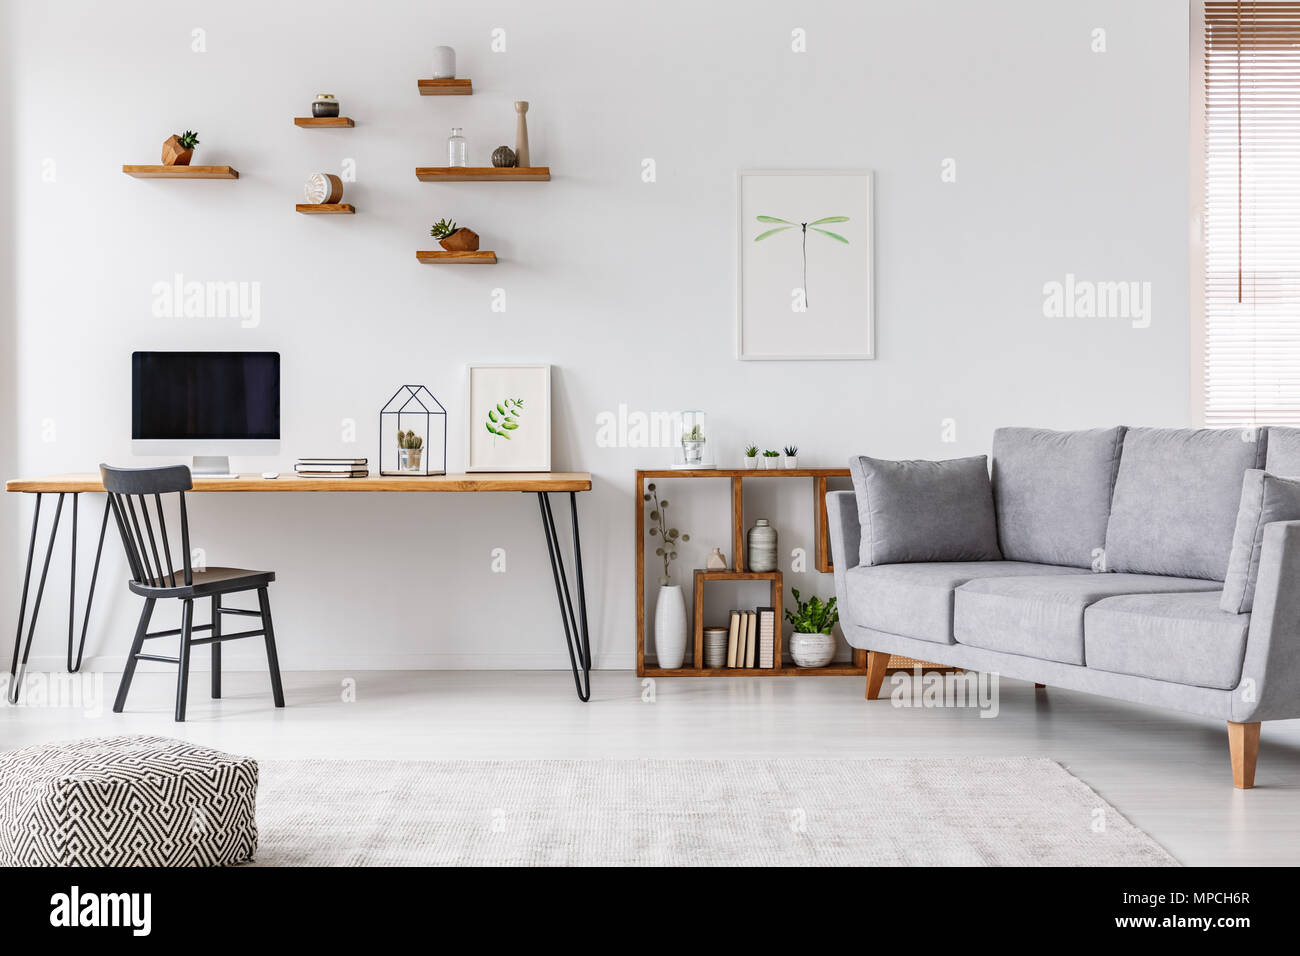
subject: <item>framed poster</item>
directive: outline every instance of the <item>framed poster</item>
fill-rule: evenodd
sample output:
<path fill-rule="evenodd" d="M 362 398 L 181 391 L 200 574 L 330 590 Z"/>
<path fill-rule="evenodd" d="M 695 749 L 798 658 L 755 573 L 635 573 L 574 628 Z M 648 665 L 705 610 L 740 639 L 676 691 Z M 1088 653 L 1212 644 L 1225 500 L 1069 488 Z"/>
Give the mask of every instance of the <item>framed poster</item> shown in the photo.
<path fill-rule="evenodd" d="M 875 358 L 874 309 L 873 175 L 867 170 L 741 171 L 738 175 L 738 358 L 745 360 L 867 360 Z"/>
<path fill-rule="evenodd" d="M 550 401 L 550 364 L 514 364 L 510 365 L 468 365 L 468 472 L 547 472 L 551 467 Z"/>

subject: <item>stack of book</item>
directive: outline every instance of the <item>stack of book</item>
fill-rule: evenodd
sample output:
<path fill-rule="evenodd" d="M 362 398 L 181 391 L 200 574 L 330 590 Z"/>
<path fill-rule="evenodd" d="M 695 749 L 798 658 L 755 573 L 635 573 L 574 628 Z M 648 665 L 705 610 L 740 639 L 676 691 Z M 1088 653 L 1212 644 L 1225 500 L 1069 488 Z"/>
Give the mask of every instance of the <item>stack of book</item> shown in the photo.
<path fill-rule="evenodd" d="M 753 610 L 731 610 L 728 635 L 727 668 L 770 669 L 775 668 L 775 610 L 771 607 L 760 607 Z"/>
<path fill-rule="evenodd" d="M 299 458 L 295 465 L 295 473 L 304 477 L 327 478 L 363 478 L 368 476 L 368 458 Z"/>

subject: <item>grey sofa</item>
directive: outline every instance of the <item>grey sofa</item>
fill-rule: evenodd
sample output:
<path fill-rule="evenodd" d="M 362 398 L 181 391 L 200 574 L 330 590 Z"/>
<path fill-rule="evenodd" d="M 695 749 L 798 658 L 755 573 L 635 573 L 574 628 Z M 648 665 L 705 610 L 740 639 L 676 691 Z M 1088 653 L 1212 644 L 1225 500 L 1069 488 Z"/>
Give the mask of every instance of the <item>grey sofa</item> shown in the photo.
<path fill-rule="evenodd" d="M 1300 476 L 1300 429 L 1231 430 L 1122 428 L 1067 432 L 1012 428 L 995 434 L 991 471 L 998 555 L 986 560 L 873 562 L 864 553 L 861 503 L 854 492 L 831 492 L 827 497 L 831 551 L 843 632 L 852 647 L 868 650 L 867 698 L 878 697 L 890 654 L 1215 717 L 1227 721 L 1234 785 L 1253 787 L 1260 721 L 1300 717 L 1300 520 L 1262 524 L 1253 607 L 1247 614 L 1220 609 L 1246 472 L 1257 468 L 1274 475 Z M 873 533 L 889 515 L 866 513 Z"/>

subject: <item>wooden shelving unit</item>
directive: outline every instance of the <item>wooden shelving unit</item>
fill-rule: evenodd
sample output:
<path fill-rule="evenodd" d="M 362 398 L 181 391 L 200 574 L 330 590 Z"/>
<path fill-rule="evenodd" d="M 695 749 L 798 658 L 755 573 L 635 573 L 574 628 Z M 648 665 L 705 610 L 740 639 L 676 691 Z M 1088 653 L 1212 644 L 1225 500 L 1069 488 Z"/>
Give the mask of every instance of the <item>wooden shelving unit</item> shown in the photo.
<path fill-rule="evenodd" d="M 545 182 L 550 180 L 550 167 L 542 167 L 417 167 L 415 171 L 417 179 L 423 182 Z"/>
<path fill-rule="evenodd" d="M 211 166 L 122 165 L 122 172 L 135 178 L 148 179 L 190 179 L 235 180 L 239 178 L 238 171 L 229 166 Z"/>
<path fill-rule="evenodd" d="M 823 668 L 802 668 L 782 663 L 783 577 L 781 571 L 761 572 L 747 571 L 744 566 L 745 536 L 743 489 L 745 482 L 785 479 L 812 479 L 814 491 L 814 553 L 827 555 L 824 562 L 819 558 L 816 563 L 817 571 L 830 572 L 825 496 L 828 478 L 849 477 L 849 470 L 841 468 L 801 468 L 784 470 L 711 469 L 705 470 L 637 470 L 636 475 L 636 572 L 637 640 L 636 655 L 638 676 L 866 676 L 866 652 L 854 649 L 852 661 L 835 663 Z M 668 479 L 728 479 L 731 492 L 731 570 L 694 570 L 694 646 L 693 666 L 669 669 L 647 666 L 646 660 L 645 531 L 646 512 L 643 497 L 647 482 Z M 739 668 L 708 669 L 703 667 L 703 590 L 712 581 L 768 581 L 771 589 L 769 605 L 775 608 L 777 617 L 776 665 L 773 669 Z"/>
<path fill-rule="evenodd" d="M 295 125 L 302 128 L 324 129 L 333 128 L 354 128 L 355 122 L 349 117 L 340 116 L 338 117 L 297 117 L 293 120 Z"/>
<path fill-rule="evenodd" d="M 471 79 L 466 78 L 452 78 L 448 79 L 418 79 L 418 87 L 420 95 L 424 96 L 445 95 L 471 95 L 473 92 Z"/>
<path fill-rule="evenodd" d="M 355 209 L 351 204 L 341 203 L 332 203 L 328 204 L 296 204 L 295 208 L 296 212 L 308 215 L 351 215 L 355 213 Z"/>
<path fill-rule="evenodd" d="M 416 251 L 417 260 L 422 263 L 431 264 L 496 264 L 498 260 L 494 251 L 486 250 L 459 252 L 440 250 Z"/>

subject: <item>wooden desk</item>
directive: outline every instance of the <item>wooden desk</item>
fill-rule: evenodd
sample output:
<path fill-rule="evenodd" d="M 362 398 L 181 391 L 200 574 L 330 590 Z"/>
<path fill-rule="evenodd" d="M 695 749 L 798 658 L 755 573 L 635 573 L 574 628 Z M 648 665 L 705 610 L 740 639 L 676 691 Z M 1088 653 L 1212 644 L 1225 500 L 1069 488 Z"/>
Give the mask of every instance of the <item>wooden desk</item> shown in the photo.
<path fill-rule="evenodd" d="M 546 473 L 474 473 L 423 477 L 385 476 L 342 479 L 303 477 L 286 473 L 275 479 L 243 474 L 233 478 L 195 479 L 192 493 L 536 493 L 577 693 L 580 701 L 589 701 L 591 656 L 576 495 L 592 489 L 590 473 Z M 75 642 L 78 505 L 82 493 L 105 493 L 98 473 L 55 475 L 31 479 L 10 479 L 5 486 L 7 492 L 36 495 L 10 677 L 9 700 L 16 703 L 29 655 L 66 496 L 72 497 L 71 550 L 67 653 L 67 668 L 72 673 L 80 669 L 111 505 L 106 495 L 98 542 L 79 642 Z M 570 589 L 549 496 L 552 492 L 567 493 L 571 511 L 574 571 L 577 586 L 576 607 Z M 57 502 L 46 547 L 24 648 L 22 638 L 43 500 L 45 494 L 58 494 Z"/>

